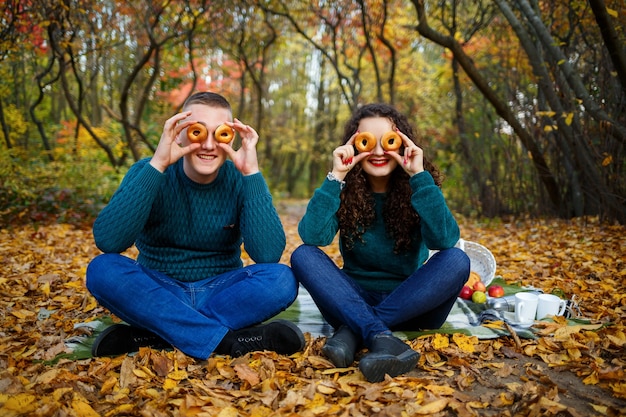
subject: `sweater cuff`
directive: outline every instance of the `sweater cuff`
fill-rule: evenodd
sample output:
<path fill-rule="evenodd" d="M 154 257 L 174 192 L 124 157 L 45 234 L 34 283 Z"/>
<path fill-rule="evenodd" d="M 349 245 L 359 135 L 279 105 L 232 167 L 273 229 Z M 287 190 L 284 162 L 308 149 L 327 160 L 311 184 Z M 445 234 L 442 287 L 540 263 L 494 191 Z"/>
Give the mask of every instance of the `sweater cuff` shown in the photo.
<path fill-rule="evenodd" d="M 143 189 L 151 191 L 159 188 L 166 174 L 161 172 L 152 166 L 150 163 L 146 163 L 144 167 L 136 177 L 136 181 L 140 184 Z"/>
<path fill-rule="evenodd" d="M 342 189 L 342 185 L 341 182 L 337 181 L 332 181 L 327 178 L 323 181 L 323 182 L 320 188 L 322 192 L 323 192 L 330 195 L 339 195 Z"/>
<path fill-rule="evenodd" d="M 432 186 L 436 185 L 432 176 L 429 171 L 423 171 L 414 175 L 410 179 L 410 185 L 414 191 L 427 186 Z"/>

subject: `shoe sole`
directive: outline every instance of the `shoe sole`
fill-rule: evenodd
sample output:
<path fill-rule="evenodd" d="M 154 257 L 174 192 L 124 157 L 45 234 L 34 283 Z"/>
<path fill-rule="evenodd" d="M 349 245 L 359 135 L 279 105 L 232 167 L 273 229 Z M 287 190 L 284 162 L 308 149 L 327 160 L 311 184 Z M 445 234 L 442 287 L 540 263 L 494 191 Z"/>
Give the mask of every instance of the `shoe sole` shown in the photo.
<path fill-rule="evenodd" d="M 406 373 L 415 368 L 420 356 L 417 352 L 410 350 L 396 356 L 388 354 L 370 354 L 364 357 L 359 363 L 359 368 L 362 373 L 369 382 L 380 382 L 384 380 L 386 374 L 393 377 Z"/>
<path fill-rule="evenodd" d="M 112 357 L 124 354 L 136 352 L 143 346 L 150 347 L 159 350 L 173 348 L 170 344 L 156 336 L 149 336 L 153 339 L 151 344 L 141 340 L 142 335 L 148 331 L 130 326 L 125 324 L 118 323 L 110 326 L 105 329 L 97 336 L 92 345 L 91 352 L 93 357 L 100 357 L 107 356 Z"/>

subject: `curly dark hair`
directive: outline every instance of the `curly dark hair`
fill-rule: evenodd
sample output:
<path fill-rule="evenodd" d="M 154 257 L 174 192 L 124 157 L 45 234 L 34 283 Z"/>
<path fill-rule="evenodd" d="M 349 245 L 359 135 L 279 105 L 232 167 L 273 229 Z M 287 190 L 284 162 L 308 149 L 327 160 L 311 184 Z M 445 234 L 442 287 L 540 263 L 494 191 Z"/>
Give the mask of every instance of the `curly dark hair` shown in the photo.
<path fill-rule="evenodd" d="M 354 243 L 362 238 L 363 233 L 373 222 L 375 218 L 375 208 L 374 195 L 366 174 L 359 163 L 345 177 L 346 185 L 341 194 L 341 204 L 337 213 L 340 231 L 345 244 L 349 248 L 353 247 Z M 389 183 L 386 201 L 382 211 L 387 233 L 395 240 L 394 251 L 398 253 L 408 250 L 411 245 L 411 238 L 420 221 L 419 216 L 411 204 L 412 191 L 409 182 L 409 175 L 399 165 L 392 173 Z M 415 131 L 406 117 L 392 106 L 381 103 L 373 103 L 358 108 L 347 123 L 345 127 L 342 143 L 345 144 L 357 130 L 361 119 L 373 117 L 384 117 L 389 119 L 395 127 L 410 138 L 419 146 Z M 424 169 L 430 172 L 437 186 L 441 186 L 443 177 L 439 170 L 424 156 Z M 403 153 L 404 146 L 398 152 Z"/>

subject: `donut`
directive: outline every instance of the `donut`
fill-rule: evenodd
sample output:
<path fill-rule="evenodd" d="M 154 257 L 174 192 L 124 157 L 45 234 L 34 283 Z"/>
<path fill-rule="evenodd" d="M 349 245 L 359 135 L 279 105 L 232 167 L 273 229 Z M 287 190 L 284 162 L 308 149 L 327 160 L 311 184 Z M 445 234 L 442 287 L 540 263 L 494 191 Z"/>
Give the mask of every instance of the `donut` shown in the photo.
<path fill-rule="evenodd" d="M 376 145 L 377 141 L 375 137 L 372 133 L 368 132 L 362 132 L 357 135 L 355 139 L 354 144 L 356 148 L 359 152 L 368 152 L 374 149 Z"/>
<path fill-rule="evenodd" d="M 402 140 L 398 133 L 394 131 L 389 131 L 382 136 L 381 141 L 382 146 L 384 150 L 389 151 L 396 151 L 400 148 L 402 144 Z"/>
<path fill-rule="evenodd" d="M 234 130 L 229 126 L 225 124 L 222 124 L 216 128 L 214 135 L 216 141 L 222 143 L 227 143 L 231 142 L 235 134 Z"/>
<path fill-rule="evenodd" d="M 199 123 L 195 123 L 187 128 L 187 136 L 190 142 L 196 142 L 200 143 L 206 140 L 208 136 L 208 130 L 203 124 Z"/>

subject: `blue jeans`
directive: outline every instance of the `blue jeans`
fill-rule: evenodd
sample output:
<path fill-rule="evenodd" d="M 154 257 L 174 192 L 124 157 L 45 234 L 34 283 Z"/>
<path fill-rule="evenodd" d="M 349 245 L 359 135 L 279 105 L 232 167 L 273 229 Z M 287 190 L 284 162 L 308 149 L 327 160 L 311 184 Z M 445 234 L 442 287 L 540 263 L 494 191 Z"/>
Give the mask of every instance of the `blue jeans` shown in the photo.
<path fill-rule="evenodd" d="M 202 359 L 208 358 L 229 330 L 236 330 L 255 325 L 272 317 L 288 307 L 296 299 L 298 286 L 290 268 L 282 264 L 255 264 L 195 282 L 183 282 L 175 280 L 160 272 L 147 269 L 134 260 L 119 254 L 102 254 L 92 260 L 88 266 L 86 284 L 89 291 L 104 307 L 129 324 L 152 331 L 174 346 L 190 356 Z"/>
<path fill-rule="evenodd" d="M 343 324 L 347 325 L 354 333 L 361 336 L 367 346 L 374 335 L 391 330 L 414 330 L 439 328 L 445 321 L 469 275 L 470 269 L 470 261 L 466 253 L 456 247 L 438 252 L 425 264 L 418 269 L 391 292 L 366 291 L 346 274 L 317 246 L 302 245 L 293 252 L 291 259 L 291 266 L 296 278 L 310 294 L 326 321 L 336 329 Z"/>

